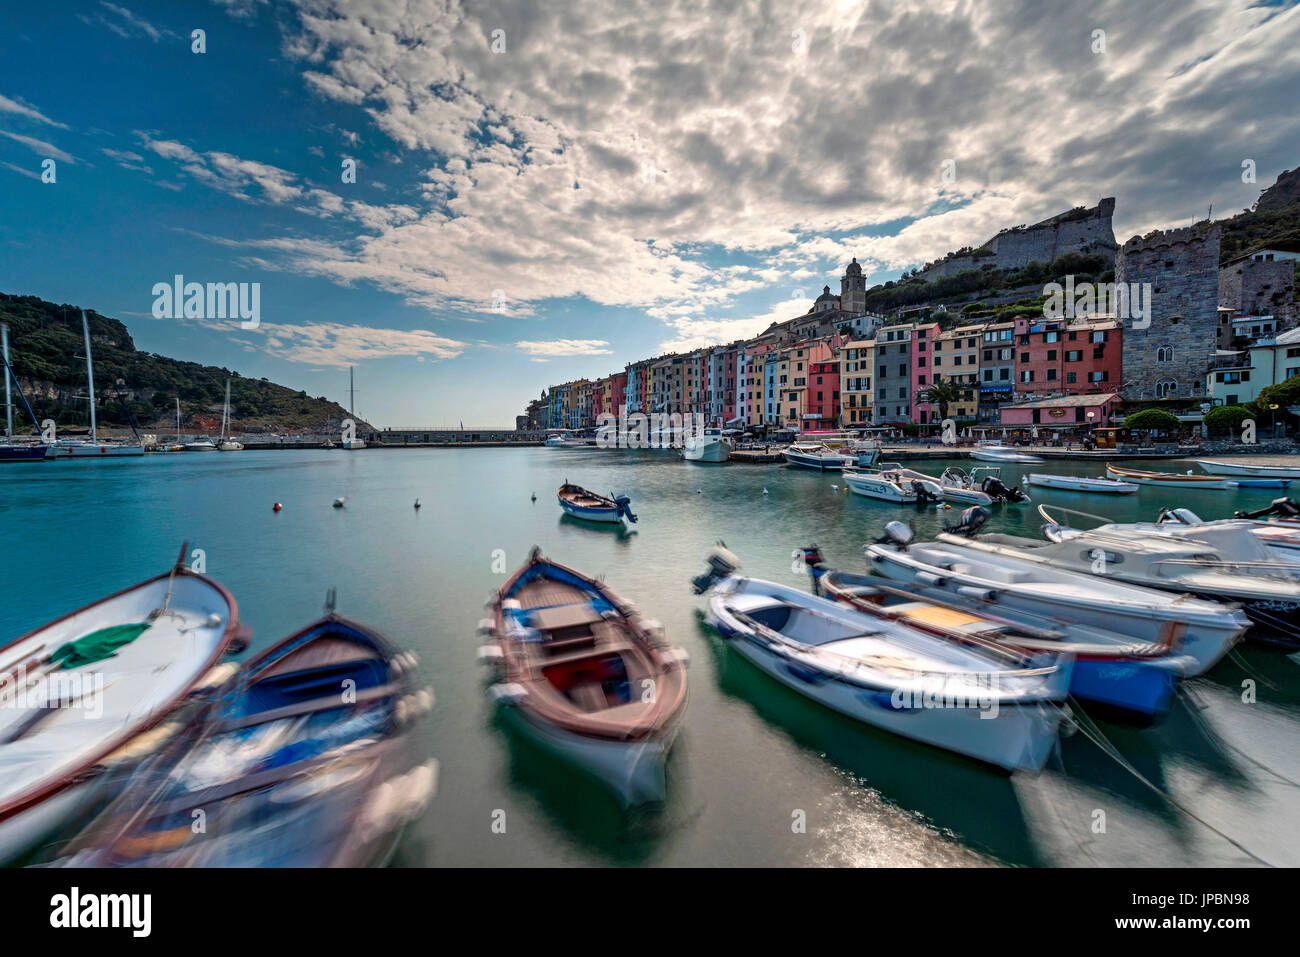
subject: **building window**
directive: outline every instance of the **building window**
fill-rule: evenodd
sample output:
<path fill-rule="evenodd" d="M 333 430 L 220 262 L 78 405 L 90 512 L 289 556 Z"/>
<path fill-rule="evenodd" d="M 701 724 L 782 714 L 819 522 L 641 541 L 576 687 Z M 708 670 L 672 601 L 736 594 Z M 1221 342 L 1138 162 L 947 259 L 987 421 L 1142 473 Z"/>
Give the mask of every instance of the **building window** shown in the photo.
<path fill-rule="evenodd" d="M 1178 388 L 1177 380 L 1164 380 L 1156 383 L 1156 394 L 1157 398 L 1163 398 L 1176 395 Z"/>
<path fill-rule="evenodd" d="M 1157 349 L 1156 362 L 1169 362 L 1173 361 L 1173 351 L 1172 347 L 1166 346 L 1162 346 Z"/>
<path fill-rule="evenodd" d="M 1067 384 L 1075 384 L 1077 380 L 1076 372 L 1071 371 L 1066 373 L 1066 380 Z"/>

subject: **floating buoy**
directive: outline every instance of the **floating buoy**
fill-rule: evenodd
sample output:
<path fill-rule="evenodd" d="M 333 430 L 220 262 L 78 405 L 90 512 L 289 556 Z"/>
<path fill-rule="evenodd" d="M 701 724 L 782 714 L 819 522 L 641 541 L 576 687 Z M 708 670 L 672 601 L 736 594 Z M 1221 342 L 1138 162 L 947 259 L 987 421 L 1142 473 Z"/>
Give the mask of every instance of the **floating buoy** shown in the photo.
<path fill-rule="evenodd" d="M 701 488 L 697 488 L 697 494 L 702 494 L 702 490 Z"/>
<path fill-rule="evenodd" d="M 764 495 L 768 495 L 769 493 L 768 489 L 765 486 L 762 490 L 762 494 Z"/>
<path fill-rule="evenodd" d="M 839 487 L 837 484 L 832 484 L 832 487 L 831 485 L 832 490 L 838 491 Z"/>
<path fill-rule="evenodd" d="M 535 502 L 537 498 L 537 497 L 534 491 L 531 496 L 531 501 Z"/>
<path fill-rule="evenodd" d="M 417 498 L 414 503 L 414 508 L 417 510 L 421 508 L 421 501 Z"/>
<path fill-rule="evenodd" d="M 279 512 L 282 508 L 282 504 L 276 501 L 273 505 L 273 512 Z"/>
<path fill-rule="evenodd" d="M 333 505 L 334 508 L 343 508 L 345 503 L 345 497 L 339 497 L 334 500 Z"/>

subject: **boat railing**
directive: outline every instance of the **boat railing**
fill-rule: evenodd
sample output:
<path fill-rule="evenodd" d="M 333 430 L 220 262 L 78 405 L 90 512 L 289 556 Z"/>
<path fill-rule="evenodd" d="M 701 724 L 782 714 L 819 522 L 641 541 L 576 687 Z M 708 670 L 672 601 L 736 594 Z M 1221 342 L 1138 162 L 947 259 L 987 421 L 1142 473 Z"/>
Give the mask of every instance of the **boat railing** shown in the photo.
<path fill-rule="evenodd" d="M 1165 565 L 1187 565 L 1231 573 L 1243 572 L 1248 573 L 1258 570 L 1279 571 L 1284 574 L 1268 574 L 1263 577 L 1289 579 L 1293 580 L 1300 579 L 1300 563 L 1290 562 L 1223 560 L 1204 558 L 1167 558 L 1151 562 L 1150 567 Z"/>
<path fill-rule="evenodd" d="M 1051 508 L 1061 513 L 1078 516 L 1094 520 L 1103 524 L 1112 524 L 1112 519 L 1058 505 L 1052 505 Z M 1037 509 L 1041 517 L 1047 522 L 1069 528 L 1074 528 L 1069 523 L 1068 519 L 1064 522 L 1059 521 L 1050 513 L 1048 504 L 1039 504 Z"/>

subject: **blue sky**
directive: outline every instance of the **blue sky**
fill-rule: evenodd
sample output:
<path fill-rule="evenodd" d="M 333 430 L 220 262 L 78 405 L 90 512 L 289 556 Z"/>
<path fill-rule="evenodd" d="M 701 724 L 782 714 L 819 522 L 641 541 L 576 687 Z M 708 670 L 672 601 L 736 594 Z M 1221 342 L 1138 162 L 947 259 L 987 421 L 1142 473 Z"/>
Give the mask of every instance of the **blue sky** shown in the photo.
<path fill-rule="evenodd" d="M 748 335 L 801 312 L 856 254 L 874 283 L 1007 227 L 1115 194 L 1117 238 L 1247 207 L 1280 170 L 1300 164 L 1300 121 L 1295 117 L 1297 5 L 1196 1 L 1175 5 L 1004 3 L 971 9 L 857 2 L 736 4 L 705 15 L 685 0 L 645 5 L 609 0 L 572 5 L 341 0 L 89 3 L 12 6 L 5 14 L 0 93 L 0 289 L 93 307 L 124 321 L 142 349 L 231 368 L 345 402 L 348 365 L 357 366 L 357 412 L 378 425 L 505 424 L 550 381 L 604 374 L 645 355 Z M 153 319 L 151 287 L 180 273 L 193 282 L 261 282 L 261 328 L 249 331 L 228 320 Z M 192 30 L 204 29 L 207 53 L 191 53 Z M 57 182 L 39 181 L 45 158 L 55 159 Z M 356 183 L 341 181 L 343 159 L 357 161 Z M 1242 181 L 1243 161 L 1255 164 L 1258 183 Z M 958 173 L 950 183 L 940 177 L 945 159 Z"/>

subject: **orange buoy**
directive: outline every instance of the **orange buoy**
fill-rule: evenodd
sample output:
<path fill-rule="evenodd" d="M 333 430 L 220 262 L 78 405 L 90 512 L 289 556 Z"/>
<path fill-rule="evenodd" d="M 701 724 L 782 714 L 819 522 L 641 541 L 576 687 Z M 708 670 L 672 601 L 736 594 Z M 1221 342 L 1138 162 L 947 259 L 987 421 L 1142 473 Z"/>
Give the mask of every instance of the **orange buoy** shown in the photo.
<path fill-rule="evenodd" d="M 281 503 L 277 502 L 273 504 L 273 512 L 279 512 L 282 508 Z"/>

